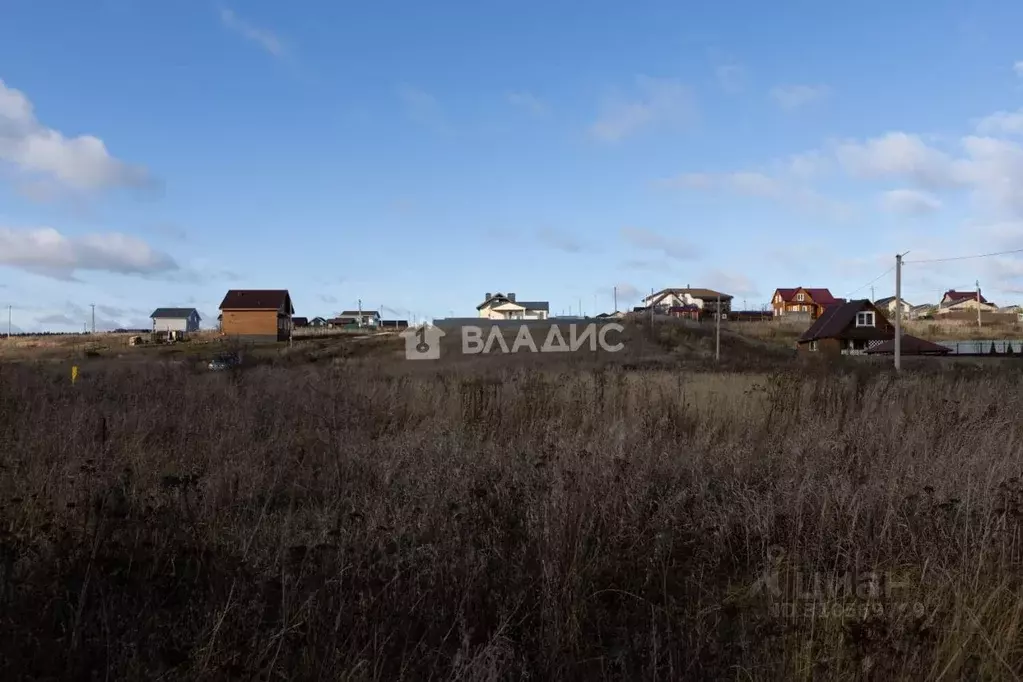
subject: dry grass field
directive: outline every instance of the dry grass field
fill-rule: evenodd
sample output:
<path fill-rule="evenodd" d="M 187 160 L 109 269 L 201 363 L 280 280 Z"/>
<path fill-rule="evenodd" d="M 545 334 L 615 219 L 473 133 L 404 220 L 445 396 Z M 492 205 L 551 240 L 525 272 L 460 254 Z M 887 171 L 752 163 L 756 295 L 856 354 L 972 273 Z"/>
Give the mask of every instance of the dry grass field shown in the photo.
<path fill-rule="evenodd" d="M 680 328 L 630 331 L 631 347 L 620 359 L 482 358 L 405 363 L 394 340 L 373 342 L 372 353 L 317 345 L 268 354 L 243 372 L 205 373 L 196 365 L 90 358 L 72 387 L 65 362 L 0 362 L 0 679 L 328 680 L 1014 679 L 1023 667 L 1023 437 L 1019 371 L 1006 364 L 972 367 L 914 362 L 897 378 L 881 363 L 800 364 L 787 354 L 727 335 L 723 342 L 732 360 L 715 369 L 706 335 Z"/>
<path fill-rule="evenodd" d="M 903 322 L 906 333 L 925 339 L 936 341 L 990 339 L 1023 339 L 1023 324 L 988 324 L 978 327 L 975 322 L 930 320 L 908 320 Z M 793 347 L 799 337 L 810 326 L 807 322 L 769 321 L 765 322 L 732 322 L 724 326 L 737 334 L 778 344 Z"/>

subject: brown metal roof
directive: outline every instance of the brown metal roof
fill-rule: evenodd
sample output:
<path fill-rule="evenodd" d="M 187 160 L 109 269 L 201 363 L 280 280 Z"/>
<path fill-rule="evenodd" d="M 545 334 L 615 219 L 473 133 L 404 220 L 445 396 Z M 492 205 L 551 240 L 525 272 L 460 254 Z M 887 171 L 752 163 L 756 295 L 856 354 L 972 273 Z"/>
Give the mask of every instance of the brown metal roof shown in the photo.
<path fill-rule="evenodd" d="M 883 338 L 890 336 L 883 329 L 887 323 L 887 318 L 866 299 L 858 299 L 842 303 L 838 303 L 828 306 L 806 332 L 798 339 L 800 343 L 826 338 L 833 338 L 852 339 L 857 338 L 868 339 Z M 875 313 L 875 327 L 870 328 L 848 329 L 856 319 L 856 314 L 861 311 L 869 309 Z"/>
<path fill-rule="evenodd" d="M 288 290 L 229 290 L 220 305 L 220 310 L 279 310 L 284 308 L 287 313 L 293 315 L 294 310 Z"/>
<path fill-rule="evenodd" d="M 903 334 L 901 338 L 901 342 L 900 353 L 905 355 L 946 354 L 952 352 L 949 347 L 934 343 L 914 336 Z M 866 350 L 867 354 L 894 354 L 894 338 Z"/>

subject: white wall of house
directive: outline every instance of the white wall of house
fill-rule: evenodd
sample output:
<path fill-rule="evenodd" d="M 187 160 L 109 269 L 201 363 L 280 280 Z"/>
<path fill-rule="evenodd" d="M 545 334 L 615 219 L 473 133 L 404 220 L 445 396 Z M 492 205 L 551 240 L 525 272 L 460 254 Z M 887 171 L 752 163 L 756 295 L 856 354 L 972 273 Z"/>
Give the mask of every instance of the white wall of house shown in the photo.
<path fill-rule="evenodd" d="M 949 305 L 945 305 L 936 310 L 935 314 L 939 315 L 959 311 L 967 311 L 980 309 L 985 312 L 997 312 L 997 307 L 988 303 L 979 302 L 975 299 L 968 299 Z"/>
<path fill-rule="evenodd" d="M 548 312 L 542 309 L 532 310 L 516 303 L 507 302 L 499 305 L 489 307 L 485 307 L 479 310 L 479 317 L 487 319 L 500 320 L 518 319 L 529 320 L 542 320 L 548 318 Z"/>
<path fill-rule="evenodd" d="M 701 309 L 705 308 L 703 299 L 693 297 L 689 294 L 678 295 L 670 292 L 655 304 L 659 306 L 676 307 L 694 305 Z M 657 300 L 657 296 L 648 296 L 643 299 L 643 306 L 649 306 L 654 304 L 653 302 Z"/>
<path fill-rule="evenodd" d="M 891 300 L 880 308 L 888 315 L 894 315 L 896 308 L 896 300 Z M 914 307 L 904 300 L 901 302 L 902 314 L 904 317 L 908 317 Z"/>
<path fill-rule="evenodd" d="M 152 320 L 154 324 L 153 329 L 156 332 L 166 332 L 170 331 L 185 332 L 197 332 L 199 329 L 199 319 L 195 316 L 188 318 L 160 318 Z"/>

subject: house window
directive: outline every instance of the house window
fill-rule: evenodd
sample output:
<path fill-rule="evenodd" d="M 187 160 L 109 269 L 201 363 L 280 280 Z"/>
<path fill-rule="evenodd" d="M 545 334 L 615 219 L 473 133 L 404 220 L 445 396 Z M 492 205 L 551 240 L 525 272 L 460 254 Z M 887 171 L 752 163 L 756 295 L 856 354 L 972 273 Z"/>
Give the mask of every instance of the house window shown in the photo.
<path fill-rule="evenodd" d="M 812 351 L 817 351 L 818 349 L 818 342 L 815 340 L 810 342 L 809 346 L 809 350 Z"/>
<path fill-rule="evenodd" d="M 875 324 L 875 317 L 873 311 L 862 311 L 857 313 L 856 320 L 856 327 L 873 327 Z"/>
<path fill-rule="evenodd" d="M 801 302 L 805 300 L 805 295 L 806 294 L 800 293 L 796 295 L 796 300 Z"/>

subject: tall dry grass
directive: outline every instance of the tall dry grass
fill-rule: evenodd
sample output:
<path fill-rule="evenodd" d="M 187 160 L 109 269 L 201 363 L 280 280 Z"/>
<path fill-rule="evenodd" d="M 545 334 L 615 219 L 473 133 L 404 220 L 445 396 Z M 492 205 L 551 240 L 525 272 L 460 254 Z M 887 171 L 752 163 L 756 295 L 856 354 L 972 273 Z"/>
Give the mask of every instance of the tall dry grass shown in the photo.
<path fill-rule="evenodd" d="M 21 679 L 562 679 L 1011 679 L 1021 668 L 1023 470 L 1019 373 L 957 370 L 892 377 L 868 367 L 849 372 L 821 367 L 773 375 L 595 371 L 441 370 L 400 377 L 371 366 L 257 367 L 234 376 L 198 374 L 183 368 L 135 366 L 86 371 L 74 388 L 56 369 L 0 365 L 0 679 Z"/>

